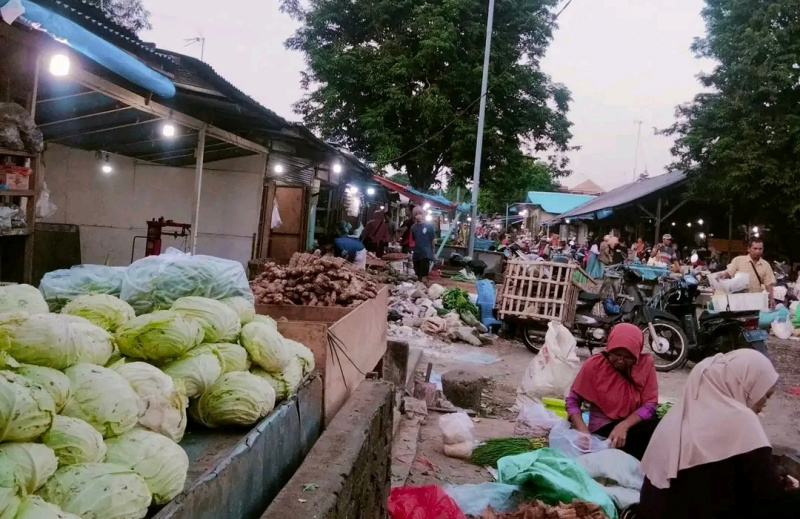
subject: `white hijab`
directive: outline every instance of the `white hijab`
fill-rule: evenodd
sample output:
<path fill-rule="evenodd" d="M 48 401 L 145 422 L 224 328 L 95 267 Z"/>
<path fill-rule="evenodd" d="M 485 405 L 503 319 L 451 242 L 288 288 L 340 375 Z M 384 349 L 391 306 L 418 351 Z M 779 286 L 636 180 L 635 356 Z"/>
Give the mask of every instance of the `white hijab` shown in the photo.
<path fill-rule="evenodd" d="M 658 426 L 650 442 L 641 464 L 643 472 L 656 488 L 667 489 L 680 470 L 723 460 L 771 445 L 757 415 L 751 410 L 752 406 L 766 395 L 778 380 L 778 374 L 765 355 L 750 349 L 742 349 L 724 355 L 719 354 L 696 365 L 689 376 L 681 401 L 670 410 Z"/>

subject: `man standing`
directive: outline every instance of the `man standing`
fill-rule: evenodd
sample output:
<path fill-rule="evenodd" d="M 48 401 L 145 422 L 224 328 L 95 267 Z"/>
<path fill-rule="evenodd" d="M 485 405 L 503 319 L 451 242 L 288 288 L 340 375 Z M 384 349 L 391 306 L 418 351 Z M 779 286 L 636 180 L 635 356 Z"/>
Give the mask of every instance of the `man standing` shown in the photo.
<path fill-rule="evenodd" d="M 751 293 L 759 293 L 765 288 L 768 294 L 769 303 L 771 310 L 775 305 L 773 291 L 776 281 L 774 273 L 770 264 L 762 258 L 764 249 L 763 242 L 761 238 L 751 238 L 749 242 L 748 255 L 736 256 L 724 272 L 719 275 L 719 279 L 730 279 L 738 273 L 750 274 L 750 283 L 748 291 Z"/>
<path fill-rule="evenodd" d="M 664 264 L 671 266 L 673 272 L 680 272 L 681 270 L 678 260 L 676 248 L 673 242 L 673 237 L 669 234 L 664 234 L 662 238 L 662 242 L 654 247 L 651 254 L 651 257 Z"/>
<path fill-rule="evenodd" d="M 413 213 L 414 218 L 416 223 L 410 229 L 413 240 L 413 262 L 415 272 L 419 280 L 424 282 L 428 277 L 430 269 L 430 265 L 434 258 L 435 234 L 435 229 L 431 223 L 425 221 L 425 211 L 420 207 L 415 207 Z"/>

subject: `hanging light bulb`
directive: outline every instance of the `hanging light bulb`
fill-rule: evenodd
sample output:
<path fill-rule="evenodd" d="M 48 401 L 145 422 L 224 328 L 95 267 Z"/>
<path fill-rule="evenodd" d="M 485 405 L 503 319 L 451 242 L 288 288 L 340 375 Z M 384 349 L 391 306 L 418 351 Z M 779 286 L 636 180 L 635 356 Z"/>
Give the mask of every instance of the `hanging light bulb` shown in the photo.
<path fill-rule="evenodd" d="M 110 158 L 108 154 L 106 154 L 104 163 L 103 163 L 101 167 L 101 171 L 105 174 L 109 174 L 113 172 L 113 168 L 110 162 Z"/>
<path fill-rule="evenodd" d="M 162 134 L 164 137 L 171 138 L 176 135 L 176 128 L 174 124 L 168 121 L 162 125 Z"/>
<path fill-rule="evenodd" d="M 65 54 L 59 53 L 53 55 L 50 60 L 49 66 L 49 70 L 52 75 L 58 77 L 63 77 L 69 74 L 71 66 L 70 58 Z"/>
<path fill-rule="evenodd" d="M 275 173 L 280 174 L 284 173 L 284 169 L 283 165 L 279 164 L 276 164 L 273 169 Z"/>
<path fill-rule="evenodd" d="M 426 222 L 427 221 L 431 221 L 433 220 L 433 216 L 431 214 L 427 214 L 425 217 Z"/>
<path fill-rule="evenodd" d="M 333 166 L 333 173 L 338 174 L 339 174 L 342 172 L 342 168 L 341 164 L 337 163 L 336 162 Z"/>
<path fill-rule="evenodd" d="M 367 194 L 370 195 L 374 195 L 375 193 L 375 189 L 371 187 L 370 186 L 367 190 Z"/>

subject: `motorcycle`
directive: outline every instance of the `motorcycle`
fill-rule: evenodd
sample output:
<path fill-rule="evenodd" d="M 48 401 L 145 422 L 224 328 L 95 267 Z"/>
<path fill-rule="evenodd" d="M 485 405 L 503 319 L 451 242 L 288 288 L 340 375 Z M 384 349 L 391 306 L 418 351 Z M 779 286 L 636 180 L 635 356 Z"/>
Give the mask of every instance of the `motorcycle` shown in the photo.
<path fill-rule="evenodd" d="M 658 371 L 671 371 L 685 364 L 688 351 L 688 341 L 682 329 L 678 318 L 665 311 L 648 306 L 646 297 L 639 285 L 643 278 L 633 269 L 623 267 L 623 286 L 620 294 L 613 298 L 605 298 L 598 294 L 583 292 L 579 293 L 574 322 L 570 330 L 578 343 L 588 348 L 591 354 L 594 349 L 606 347 L 608 335 L 612 327 L 620 323 L 627 322 L 636 325 L 643 331 L 645 340 L 645 349 L 652 354 Z M 523 340 L 527 348 L 534 353 L 538 353 L 541 347 L 541 340 L 546 335 L 547 321 L 524 322 Z"/>
<path fill-rule="evenodd" d="M 748 347 L 766 353 L 767 331 L 759 328 L 759 311 L 728 311 L 715 313 L 704 311 L 698 317 L 696 300 L 698 295 L 700 282 L 694 273 L 684 274 L 679 280 L 664 283 L 672 285 L 665 288 L 651 300 L 651 306 L 661 311 L 667 312 L 679 319 L 684 333 L 688 340 L 688 354 L 684 362 L 689 360 L 696 362 L 715 354 Z"/>

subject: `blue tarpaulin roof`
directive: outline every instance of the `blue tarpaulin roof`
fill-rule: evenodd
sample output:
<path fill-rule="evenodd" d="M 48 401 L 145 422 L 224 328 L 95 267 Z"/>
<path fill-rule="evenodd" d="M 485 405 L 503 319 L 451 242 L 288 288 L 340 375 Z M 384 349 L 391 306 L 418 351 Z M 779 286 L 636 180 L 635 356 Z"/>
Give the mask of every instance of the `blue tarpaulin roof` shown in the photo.
<path fill-rule="evenodd" d="M 567 193 L 553 192 L 545 192 L 534 191 L 528 192 L 527 199 L 527 203 L 540 206 L 544 211 L 551 214 L 560 215 L 592 200 L 597 197 L 590 195 L 579 195 Z"/>

